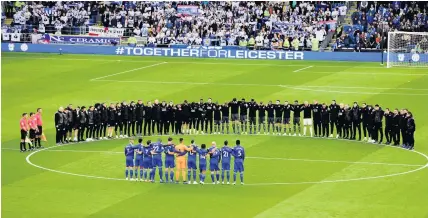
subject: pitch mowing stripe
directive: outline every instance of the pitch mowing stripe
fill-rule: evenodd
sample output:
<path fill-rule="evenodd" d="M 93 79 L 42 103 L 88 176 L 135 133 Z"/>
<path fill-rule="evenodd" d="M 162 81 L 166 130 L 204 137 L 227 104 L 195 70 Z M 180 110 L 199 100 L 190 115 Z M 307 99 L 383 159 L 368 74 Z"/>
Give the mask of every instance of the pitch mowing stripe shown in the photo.
<path fill-rule="evenodd" d="M 192 82 L 170 81 L 161 81 L 131 80 L 96 80 L 92 79 L 91 82 L 108 82 L 131 83 L 136 83 L 159 84 L 175 84 L 198 85 L 210 85 L 233 86 L 245 86 L 268 87 L 279 87 L 289 89 L 299 90 L 303 91 L 324 92 L 330 93 L 349 94 L 358 94 L 381 95 L 409 96 L 427 96 L 428 93 L 407 93 L 385 92 L 365 92 L 343 91 L 335 90 L 315 89 L 311 89 L 313 88 L 350 89 L 348 88 L 356 89 L 389 90 L 393 89 L 400 90 L 426 91 L 428 91 L 428 89 L 406 88 L 387 88 L 365 87 L 351 87 L 329 86 L 310 86 L 290 85 L 268 84 L 263 84 L 241 83 L 226 83 L 204 82 Z"/>
<path fill-rule="evenodd" d="M 94 81 L 96 80 L 105 78 L 113 76 L 127 73 L 139 70 L 148 68 L 153 67 L 164 64 L 168 63 L 166 62 L 163 62 L 155 64 L 142 67 L 129 70 L 120 72 L 118 73 L 116 73 L 104 76 L 91 79 L 90 81 Z"/>
<path fill-rule="evenodd" d="M 174 57 L 162 57 L 168 59 L 169 63 L 180 64 L 190 64 L 213 65 L 223 65 L 246 66 L 267 66 L 290 67 L 304 67 L 308 64 L 287 64 L 289 65 L 281 64 L 272 64 L 242 63 L 222 62 L 188 61 L 170 61 Z M 78 61 L 87 61 L 120 62 L 132 62 L 139 63 L 144 62 L 155 63 L 160 61 L 158 60 L 133 60 L 119 59 L 115 60 L 109 59 L 102 59 L 68 58 L 48 58 L 26 57 L 20 57 L 14 56 L 16 57 L 2 57 L 2 59 L 19 59 L 42 60 L 55 60 Z M 330 68 L 345 68 L 347 67 L 361 69 L 388 69 L 385 67 L 381 67 L 359 66 L 354 65 L 358 62 L 348 61 L 335 61 L 341 63 L 355 63 L 350 65 L 337 65 L 330 66 L 318 65 L 313 67 Z M 415 70 L 426 70 L 426 69 L 419 67 L 406 66 L 406 68 L 411 68 Z M 308 62 L 328 63 L 328 61 L 324 61 L 308 60 Z M 106 55 L 87 55 L 90 56 L 101 56 L 106 57 Z M 257 60 L 246 60 L 249 61 L 259 61 Z M 233 59 L 236 60 L 242 60 L 240 59 Z M 116 57 L 121 57 L 120 55 Z M 153 55 L 149 57 L 154 57 Z M 302 62 L 305 60 L 301 60 Z"/>
<path fill-rule="evenodd" d="M 391 177 L 408 174 L 416 172 L 428 167 L 428 160 L 428 156 L 423 153 L 413 150 L 409 150 L 398 147 L 393 146 L 385 145 L 386 146 L 404 150 L 407 151 L 416 153 L 424 157 L 427 161 L 426 165 L 419 165 L 419 168 L 403 172 L 397 173 L 378 176 L 365 177 L 349 179 L 329 180 L 316 181 L 298 182 L 271 183 L 261 183 L 245 184 L 248 186 L 260 186 L 283 185 L 288 185 L 311 184 L 335 183 L 344 182 L 370 180 L 384 178 Z M 121 181 L 126 181 L 126 179 L 115 178 L 98 176 L 72 173 L 56 170 L 48 168 L 35 164 L 30 161 L 30 157 L 39 152 L 45 151 L 56 147 L 54 146 L 35 151 L 29 154 L 26 158 L 26 162 L 34 167 L 48 171 L 54 172 L 62 174 L 70 175 L 89 178 L 101 179 Z M 69 143 L 71 144 L 60 145 L 62 146 L 71 145 L 75 143 Z M 360 162 L 363 163 L 365 162 Z"/>

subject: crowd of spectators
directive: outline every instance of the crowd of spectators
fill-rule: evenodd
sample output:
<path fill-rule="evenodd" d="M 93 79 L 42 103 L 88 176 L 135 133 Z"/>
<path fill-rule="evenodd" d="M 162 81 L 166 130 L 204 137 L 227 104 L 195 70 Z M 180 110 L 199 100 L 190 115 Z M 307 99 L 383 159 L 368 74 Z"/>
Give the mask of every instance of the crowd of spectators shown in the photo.
<path fill-rule="evenodd" d="M 275 47 L 311 48 L 315 38 L 318 44 L 324 40 L 328 31 L 335 31 L 334 23 L 340 15 L 346 15 L 346 7 L 343 3 L 317 2 L 248 2 L 244 1 L 228 2 L 224 1 L 216 2 L 90 2 L 59 2 L 21 2 L 17 5 L 11 2 L 5 2 L 6 16 L 13 18 L 12 26 L 24 27 L 28 32 L 36 31 L 42 33 L 73 34 L 73 28 L 79 27 L 77 34 L 81 34 L 82 26 L 99 25 L 110 28 L 126 28 L 125 36 L 136 36 L 147 37 L 149 43 L 156 44 L 202 44 L 204 39 L 209 38 L 211 43 L 215 45 L 238 45 L 242 43 L 253 43 L 265 46 L 278 45 Z M 177 5 L 190 5 L 198 7 L 197 14 L 181 14 L 177 9 Z"/>

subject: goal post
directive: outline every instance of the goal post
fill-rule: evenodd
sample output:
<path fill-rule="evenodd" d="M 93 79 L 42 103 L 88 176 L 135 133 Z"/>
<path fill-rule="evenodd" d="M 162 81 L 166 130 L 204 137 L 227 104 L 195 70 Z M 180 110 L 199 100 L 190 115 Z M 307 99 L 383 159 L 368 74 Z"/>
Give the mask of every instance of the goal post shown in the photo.
<path fill-rule="evenodd" d="M 428 32 L 388 32 L 387 49 L 387 68 L 396 67 L 428 67 Z"/>

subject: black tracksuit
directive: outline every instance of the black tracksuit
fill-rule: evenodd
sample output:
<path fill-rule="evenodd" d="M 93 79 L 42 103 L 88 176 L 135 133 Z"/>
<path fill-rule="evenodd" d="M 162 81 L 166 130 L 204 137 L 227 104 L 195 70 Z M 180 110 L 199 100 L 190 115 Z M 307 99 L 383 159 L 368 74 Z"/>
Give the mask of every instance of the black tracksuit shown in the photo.
<path fill-rule="evenodd" d="M 322 134 L 321 136 L 321 131 L 319 136 L 328 137 L 329 137 L 329 129 L 330 117 L 329 108 L 325 107 L 320 109 L 320 113 L 322 129 Z"/>
<path fill-rule="evenodd" d="M 128 126 L 130 125 L 129 114 L 129 106 L 127 105 L 122 104 L 121 108 L 122 112 L 122 117 L 123 131 L 123 135 L 129 135 L 131 134 L 127 131 L 129 130 Z"/>
<path fill-rule="evenodd" d="M 62 142 L 63 138 L 63 131 L 65 127 L 64 126 L 65 122 L 63 114 L 63 112 L 59 111 L 58 110 L 55 114 L 55 118 L 56 136 L 56 142 L 57 144 Z"/>
<path fill-rule="evenodd" d="M 393 113 L 389 112 L 384 114 L 385 120 L 385 137 L 388 144 L 390 144 L 392 142 L 393 136 Z"/>
<path fill-rule="evenodd" d="M 194 103 L 193 102 L 190 106 L 190 115 L 189 119 L 191 120 L 189 120 L 190 126 L 189 124 L 189 129 L 193 129 L 192 128 L 196 130 L 197 122 L 197 105 Z"/>
<path fill-rule="evenodd" d="M 119 134 L 122 135 L 123 135 L 123 116 L 122 109 L 119 107 L 117 107 L 115 111 L 115 123 L 116 121 L 115 129 L 115 133 L 116 137 L 118 135 L 117 133 L 118 128 L 119 130 Z"/>
<path fill-rule="evenodd" d="M 163 105 L 160 105 L 160 110 L 161 110 L 160 114 L 161 119 L 160 132 L 161 136 L 163 134 L 168 135 L 169 131 L 170 119 L 169 121 L 168 112 L 168 105 L 164 104 L 166 105 L 161 104 Z"/>
<path fill-rule="evenodd" d="M 152 124 L 151 129 L 153 135 L 155 132 L 155 125 L 156 127 L 157 134 L 161 134 L 161 105 L 157 104 L 153 104 L 151 112 Z"/>
<path fill-rule="evenodd" d="M 349 139 L 350 139 L 353 134 L 352 131 L 352 113 L 350 108 L 346 109 L 345 110 L 345 122 L 343 126 L 344 134 L 344 138 Z"/>
<path fill-rule="evenodd" d="M 101 106 L 100 112 L 101 116 L 101 121 L 100 132 L 99 137 L 106 137 L 107 133 L 107 128 L 109 120 L 108 111 L 106 107 L 105 106 Z"/>
<path fill-rule="evenodd" d="M 102 124 L 101 117 L 101 109 L 99 110 L 95 109 L 94 112 L 94 123 L 95 125 L 93 131 L 93 138 L 99 138 L 100 136 L 101 122 Z"/>
<path fill-rule="evenodd" d="M 359 140 L 361 140 L 361 110 L 358 105 L 351 108 L 352 122 L 352 132 L 351 139 L 354 139 L 355 141 L 357 132 L 358 130 Z"/>
<path fill-rule="evenodd" d="M 339 108 L 338 110 L 337 117 L 334 119 L 338 120 L 336 122 L 337 136 L 338 134 L 340 138 L 343 138 L 344 136 L 344 132 L 345 118 L 345 110 L 343 108 Z M 330 116 L 330 120 L 331 118 L 332 120 L 332 116 Z M 331 111 L 330 115 L 333 113 Z"/>
<path fill-rule="evenodd" d="M 146 136 L 147 135 L 151 135 L 152 131 L 151 132 L 152 122 L 152 116 L 153 110 L 152 106 L 144 106 L 144 133 L 142 133 Z"/>
<path fill-rule="evenodd" d="M 178 108 L 170 106 L 171 115 L 169 116 L 173 116 L 172 130 L 172 132 L 175 132 L 175 134 L 183 134 L 181 130 L 182 130 L 182 126 L 183 122 L 184 119 L 188 119 L 184 113 L 185 113 L 183 109 L 184 108 Z"/>
<path fill-rule="evenodd" d="M 368 137 L 371 138 L 372 127 L 371 124 L 372 124 L 371 117 L 371 109 L 370 109 L 366 106 L 361 108 L 362 120 L 362 128 L 364 136 L 364 137 Z"/>
<path fill-rule="evenodd" d="M 382 124 L 384 113 L 381 109 L 377 110 L 373 110 L 372 112 L 373 120 L 373 134 L 372 138 L 377 142 L 381 143 L 383 140 L 383 135 Z M 379 135 L 380 133 L 380 137 L 379 139 Z"/>
<path fill-rule="evenodd" d="M 399 127 L 400 129 L 403 142 L 402 142 L 405 146 L 407 143 L 406 131 L 407 127 L 407 121 L 406 114 L 400 114 L 399 117 L 400 115 Z"/>
<path fill-rule="evenodd" d="M 142 104 L 137 103 L 136 106 L 135 110 L 136 122 L 136 134 L 140 136 L 142 135 L 142 131 L 144 115 L 144 105 Z"/>
<path fill-rule="evenodd" d="M 88 110 L 87 113 L 87 126 L 88 128 L 86 132 L 86 138 L 92 138 L 95 136 L 93 136 L 95 124 L 95 116 L 94 111 Z"/>
<path fill-rule="evenodd" d="M 407 117 L 406 134 L 407 140 L 406 138 L 407 146 L 412 149 L 414 148 L 415 139 L 414 141 L 414 133 L 416 129 L 416 125 L 414 120 L 413 117 L 409 117 L 408 119 Z"/>
<path fill-rule="evenodd" d="M 210 127 L 210 134 L 214 133 L 213 132 L 213 118 L 214 104 L 212 103 L 205 103 L 204 107 L 206 112 L 205 121 L 204 123 L 205 127 L 205 132 L 208 133 L 208 124 Z"/>
<path fill-rule="evenodd" d="M 135 136 L 135 132 L 136 118 L 136 108 L 134 104 L 134 106 L 130 105 L 128 109 L 129 115 L 129 123 L 127 132 L 130 137 L 132 132 L 132 136 Z"/>
<path fill-rule="evenodd" d="M 196 112 L 197 120 L 196 129 L 203 131 L 204 129 L 205 112 L 205 108 L 203 103 L 197 103 L 196 106 Z M 201 126 L 200 130 L 199 127 L 199 126 Z"/>
<path fill-rule="evenodd" d="M 87 126 L 87 115 L 86 110 L 80 110 L 79 113 L 79 124 L 78 137 L 78 141 L 84 141 L 83 137 L 84 135 L 85 130 Z"/>
<path fill-rule="evenodd" d="M 313 104 L 312 107 L 313 118 L 314 132 L 315 137 L 320 136 L 321 136 L 322 130 L 321 132 L 322 128 L 321 111 L 322 106 L 319 104 Z"/>
<path fill-rule="evenodd" d="M 338 128 L 338 113 L 340 108 L 339 105 L 335 104 L 331 104 L 329 107 L 330 111 L 330 134 L 333 134 L 334 130 L 334 126 L 336 126 L 336 127 L 337 135 L 339 131 Z"/>

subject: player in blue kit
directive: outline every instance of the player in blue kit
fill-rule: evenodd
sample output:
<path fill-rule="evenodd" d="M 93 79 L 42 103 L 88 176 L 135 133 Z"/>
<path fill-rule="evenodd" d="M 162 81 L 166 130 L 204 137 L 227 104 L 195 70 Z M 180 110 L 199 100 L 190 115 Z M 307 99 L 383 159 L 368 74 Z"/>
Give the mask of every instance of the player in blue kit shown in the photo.
<path fill-rule="evenodd" d="M 146 146 L 143 147 L 143 177 L 145 182 L 152 181 L 154 180 L 154 173 L 152 173 L 152 151 L 151 140 L 149 140 L 146 142 Z M 149 174 L 149 179 L 147 176 L 148 172 Z"/>
<path fill-rule="evenodd" d="M 194 140 L 191 140 L 191 145 L 187 147 L 193 149 L 189 151 L 188 152 L 187 166 L 188 168 L 188 183 L 191 184 L 191 176 L 193 172 L 193 184 L 197 184 L 196 179 L 196 173 L 197 175 L 196 169 L 197 171 L 196 162 L 196 154 L 197 145 L 196 145 Z"/>
<path fill-rule="evenodd" d="M 129 140 L 129 144 L 125 147 L 124 152 L 126 159 L 126 171 L 125 169 L 126 180 L 133 180 L 133 175 L 134 159 L 134 155 L 133 140 Z M 130 177 L 128 177 L 128 174 L 130 174 Z"/>
<path fill-rule="evenodd" d="M 152 158 L 153 164 L 152 175 L 153 177 L 152 182 L 154 182 L 155 172 L 156 174 L 156 168 L 160 169 L 159 170 L 160 183 L 163 183 L 163 173 L 162 166 L 163 168 L 162 159 L 162 154 L 164 151 L 164 147 L 162 143 L 161 144 L 161 139 L 158 139 L 158 141 L 152 144 Z"/>
<path fill-rule="evenodd" d="M 244 173 L 244 167 L 245 153 L 244 149 L 240 144 L 240 140 L 236 140 L 236 145 L 233 149 L 234 163 L 234 173 L 233 178 L 234 180 L 233 185 L 237 184 L 236 183 L 236 175 L 239 171 L 240 174 L 241 184 L 242 186 L 244 183 L 243 175 Z"/>
<path fill-rule="evenodd" d="M 198 153 L 199 157 L 199 164 L 200 174 L 199 176 L 200 180 L 200 184 L 204 184 L 205 178 L 206 164 L 206 160 L 208 155 L 208 151 L 205 144 L 203 144 L 202 143 L 201 148 L 202 149 L 196 148 L 196 152 Z"/>
<path fill-rule="evenodd" d="M 233 152 L 232 148 L 228 146 L 228 142 L 227 139 L 224 143 L 224 145 L 221 149 L 221 161 L 222 165 L 221 174 L 222 184 L 224 184 L 224 175 L 226 171 L 227 177 L 227 184 L 231 184 L 229 183 L 230 179 L 230 164 L 232 153 Z"/>
<path fill-rule="evenodd" d="M 172 184 L 174 181 L 174 176 L 175 158 L 175 146 L 172 142 L 172 138 L 168 138 L 168 142 L 166 146 L 164 147 L 165 157 L 165 182 L 168 183 L 168 176 L 170 176 L 171 182 Z"/>
<path fill-rule="evenodd" d="M 219 164 L 221 156 L 220 150 L 216 147 L 216 143 L 214 142 L 212 142 L 212 146 L 209 150 L 210 158 L 210 167 L 211 177 L 213 184 L 218 184 L 221 182 L 219 181 L 220 177 Z"/>
<path fill-rule="evenodd" d="M 144 147 L 142 144 L 143 139 L 139 138 L 138 141 L 139 144 L 133 147 L 135 151 L 136 155 L 135 154 L 134 167 L 135 165 L 134 171 L 135 169 L 134 173 L 136 178 L 136 181 L 138 181 L 138 167 L 140 170 L 140 181 L 143 181 L 143 151 Z"/>

